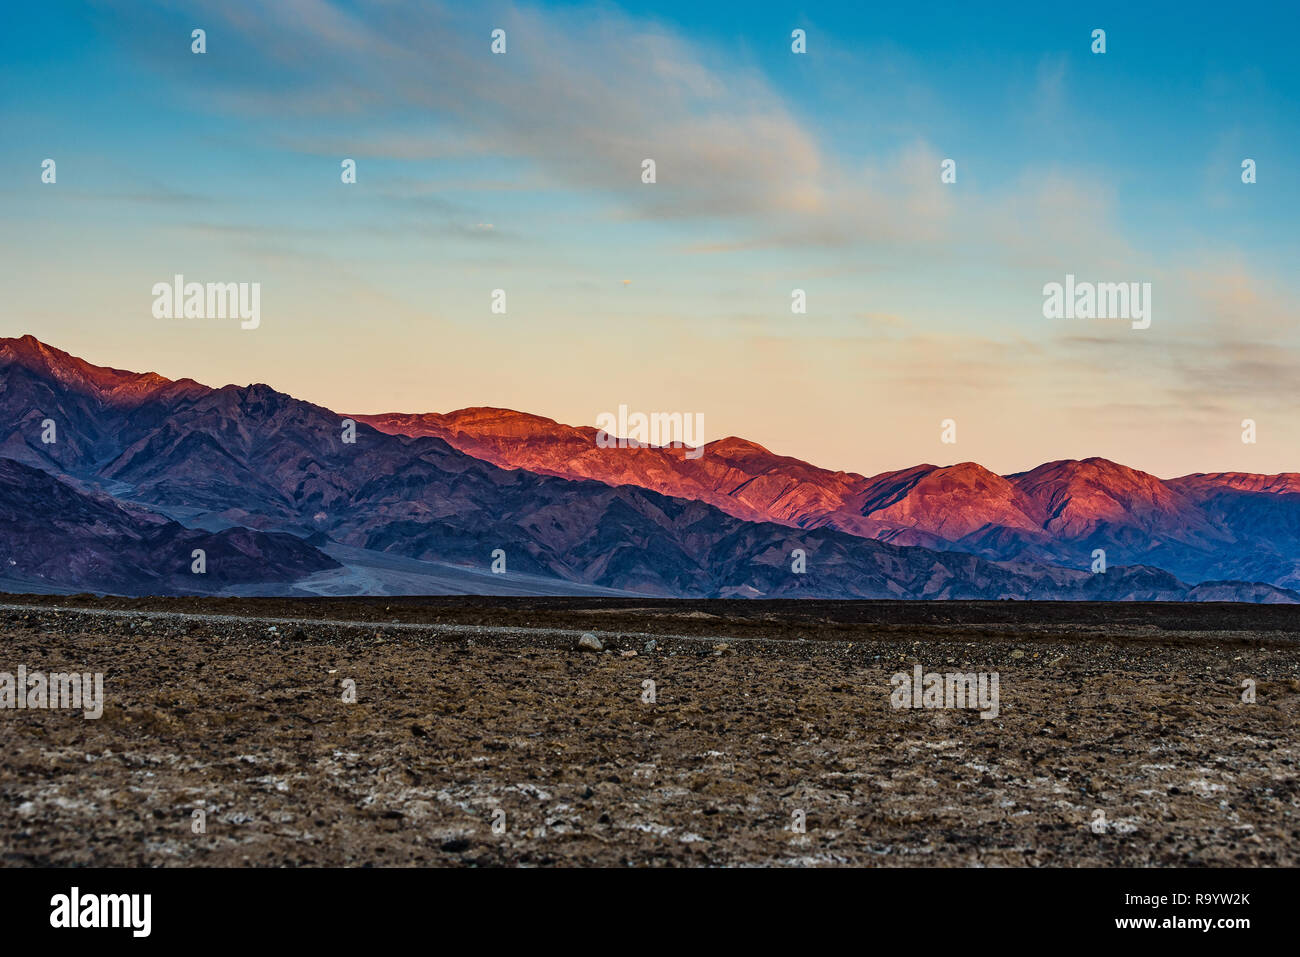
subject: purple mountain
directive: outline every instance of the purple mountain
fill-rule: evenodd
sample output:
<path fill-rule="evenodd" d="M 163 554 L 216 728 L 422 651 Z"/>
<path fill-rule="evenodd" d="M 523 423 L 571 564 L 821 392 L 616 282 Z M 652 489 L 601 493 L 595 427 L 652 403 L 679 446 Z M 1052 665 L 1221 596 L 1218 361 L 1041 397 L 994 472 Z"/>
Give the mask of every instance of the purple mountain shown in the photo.
<path fill-rule="evenodd" d="M 944 548 L 877 541 L 839 521 L 746 520 L 708 500 L 600 480 L 499 466 L 439 436 L 391 434 L 359 421 L 347 417 L 260 385 L 218 388 L 94 366 L 29 337 L 0 340 L 0 455 L 8 459 L 0 486 L 0 557 L 0 584 L 12 591 L 34 583 L 53 589 L 107 590 L 128 593 L 194 590 L 342 593 L 441 590 L 550 593 L 603 590 L 686 597 L 1038 598 L 1297 601 L 1300 595 L 1272 584 L 1224 580 L 1199 588 L 1160 568 L 1114 562 L 1101 574 L 1016 554 L 1017 561 L 996 561 L 952 547 L 986 531 L 991 542 L 1000 532 L 972 524 L 961 503 L 1017 483 L 970 467 L 928 468 L 867 482 L 854 502 L 862 521 L 889 512 L 889 528 L 912 528 Z M 1026 482 L 999 529 L 1043 547 L 1051 546 L 1052 523 L 1035 527 L 1051 511 L 1085 548 L 1092 534 L 1053 490 L 1070 483 L 1048 471 Z M 907 501 L 954 512 L 938 528 L 906 523 Z M 1197 542 L 1231 544 L 1230 534 L 1212 525 L 1191 527 Z M 760 447 L 733 439 L 729 453 L 742 459 L 771 455 Z M 206 577 L 187 570 L 194 548 L 208 550 Z M 1237 514 L 1234 503 L 1217 499 L 1205 514 Z M 1242 494 L 1282 496 L 1270 491 L 1227 489 Z M 1163 506 L 1153 502 L 1152 528 Z"/>

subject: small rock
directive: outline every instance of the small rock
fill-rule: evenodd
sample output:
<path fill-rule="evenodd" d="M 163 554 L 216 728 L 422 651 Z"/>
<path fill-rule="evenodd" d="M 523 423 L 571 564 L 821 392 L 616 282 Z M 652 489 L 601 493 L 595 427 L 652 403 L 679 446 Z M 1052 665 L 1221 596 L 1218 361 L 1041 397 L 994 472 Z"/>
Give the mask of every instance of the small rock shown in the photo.
<path fill-rule="evenodd" d="M 651 639 L 645 643 L 643 650 L 647 653 L 653 653 L 657 647 L 657 640 Z"/>
<path fill-rule="evenodd" d="M 1010 658 L 1015 659 L 1023 658 L 1025 654 L 1024 650 L 1016 649 L 1010 653 Z"/>
<path fill-rule="evenodd" d="M 621 658 L 632 658 L 637 657 L 638 653 L 634 650 L 626 650 L 621 653 Z"/>
<path fill-rule="evenodd" d="M 594 634 L 588 633 L 582 636 L 577 643 L 577 649 L 584 651 L 594 651 L 598 652 L 603 650 L 603 644 Z"/>

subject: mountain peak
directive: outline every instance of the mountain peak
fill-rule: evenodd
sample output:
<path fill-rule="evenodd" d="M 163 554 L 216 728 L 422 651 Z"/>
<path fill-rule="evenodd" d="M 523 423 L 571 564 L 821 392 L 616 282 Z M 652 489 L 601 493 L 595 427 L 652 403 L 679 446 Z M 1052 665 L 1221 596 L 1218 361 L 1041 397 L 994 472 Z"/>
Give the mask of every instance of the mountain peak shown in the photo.
<path fill-rule="evenodd" d="M 156 373 L 137 373 L 95 365 L 44 343 L 32 335 L 28 334 L 18 338 L 0 339 L 0 363 L 18 365 L 34 373 L 54 379 L 64 384 L 89 392 L 100 400 L 124 403 L 140 400 L 160 388 L 174 383 L 170 380 Z"/>
<path fill-rule="evenodd" d="M 914 529 L 954 541 L 991 526 L 1036 532 L 1040 529 L 1041 517 L 1033 502 L 1005 478 L 976 463 L 967 461 L 944 467 L 922 466 L 889 475 L 884 486 L 890 494 L 874 496 L 865 512 L 869 518 L 888 527 Z"/>
<path fill-rule="evenodd" d="M 1082 460 L 1060 460 L 1044 464 L 1027 472 L 1008 476 L 1008 480 L 1042 507 L 1048 516 L 1046 528 L 1055 534 L 1083 538 L 1104 526 L 1136 523 L 1141 527 L 1199 527 L 1204 523 L 1196 518 L 1179 518 L 1185 511 L 1184 497 L 1178 490 L 1149 473 L 1099 457 L 1092 457 Z"/>
<path fill-rule="evenodd" d="M 1031 470 L 1006 476 L 1008 480 L 1020 485 L 1034 485 L 1044 482 L 1062 482 L 1074 484 L 1090 482 L 1103 482 L 1112 487 L 1150 487 L 1161 484 L 1161 480 L 1150 473 L 1096 456 L 1082 459 L 1063 459 L 1045 463 Z"/>
<path fill-rule="evenodd" d="M 510 409 L 490 407 L 467 407 L 443 415 L 427 414 L 432 418 L 440 419 L 447 427 L 455 429 L 484 431 L 500 435 L 518 434 L 525 429 L 539 430 L 559 427 L 558 422 L 542 416 Z"/>
<path fill-rule="evenodd" d="M 1002 478 L 974 461 L 964 461 L 947 466 L 933 468 L 932 472 L 942 472 L 949 475 L 973 478 L 987 476 Z"/>
<path fill-rule="evenodd" d="M 728 436 L 716 441 L 705 443 L 705 449 L 707 453 L 729 453 L 746 455 L 753 454 L 768 456 L 775 455 L 770 450 L 755 442 L 735 436 Z"/>

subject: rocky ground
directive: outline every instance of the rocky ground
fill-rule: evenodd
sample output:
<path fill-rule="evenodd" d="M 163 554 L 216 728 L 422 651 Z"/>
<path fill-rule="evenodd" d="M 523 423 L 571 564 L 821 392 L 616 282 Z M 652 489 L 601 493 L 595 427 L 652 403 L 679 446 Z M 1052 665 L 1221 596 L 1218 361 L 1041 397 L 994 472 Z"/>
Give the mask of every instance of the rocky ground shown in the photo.
<path fill-rule="evenodd" d="M 103 672 L 106 703 L 98 721 L 67 710 L 0 710 L 0 862 L 6 865 L 1085 865 L 1295 865 L 1300 862 L 1300 608 L 1280 607 L 988 603 L 672 602 L 575 599 L 148 599 L 6 597 L 0 612 L 0 670 Z M 890 677 L 919 663 L 928 671 L 997 672 L 1000 715 L 987 721 L 971 710 L 893 709 Z M 1241 701 L 1246 679 L 1254 683 L 1255 703 Z M 588 631 L 603 650 L 578 649 Z"/>

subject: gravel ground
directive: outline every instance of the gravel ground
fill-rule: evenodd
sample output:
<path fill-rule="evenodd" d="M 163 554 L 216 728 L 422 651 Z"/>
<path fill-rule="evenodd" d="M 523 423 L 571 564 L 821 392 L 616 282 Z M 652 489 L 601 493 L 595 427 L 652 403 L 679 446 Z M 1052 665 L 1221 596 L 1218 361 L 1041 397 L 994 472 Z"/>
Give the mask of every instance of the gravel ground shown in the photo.
<path fill-rule="evenodd" d="M 906 866 L 1296 865 L 1300 860 L 1297 724 L 1300 713 L 1300 609 L 1232 606 L 678 602 L 471 599 L 397 600 L 44 599 L 10 596 L 0 611 L 0 670 L 103 672 L 105 705 L 98 721 L 69 710 L 0 710 L 0 857 L 6 865 L 867 865 Z M 999 715 L 986 721 L 975 710 L 891 708 L 891 674 L 923 670 L 998 673 Z M 600 637 L 604 651 L 577 650 L 586 630 Z M 1255 703 L 1242 702 L 1244 680 L 1254 682 Z"/>

